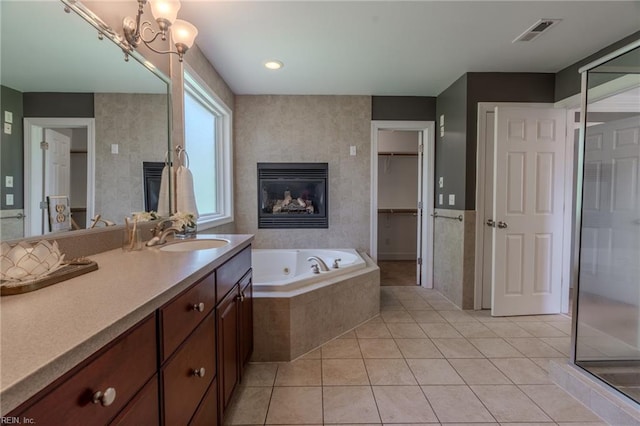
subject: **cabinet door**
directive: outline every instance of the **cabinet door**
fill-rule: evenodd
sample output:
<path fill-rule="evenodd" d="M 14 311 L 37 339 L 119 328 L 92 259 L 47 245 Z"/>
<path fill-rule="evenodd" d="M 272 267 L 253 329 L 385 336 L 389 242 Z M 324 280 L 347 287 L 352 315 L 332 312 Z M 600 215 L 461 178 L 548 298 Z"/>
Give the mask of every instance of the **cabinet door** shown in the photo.
<path fill-rule="evenodd" d="M 217 313 L 217 338 L 218 344 L 217 348 L 219 391 L 221 403 L 220 407 L 222 412 L 227 407 L 238 379 L 238 352 L 239 348 L 238 335 L 238 316 L 239 292 L 237 284 L 218 306 Z"/>
<path fill-rule="evenodd" d="M 195 414 L 188 426 L 214 426 L 218 425 L 217 406 L 218 403 L 217 382 L 215 378 L 208 391 Z"/>
<path fill-rule="evenodd" d="M 158 394 L 158 378 L 156 374 L 125 408 L 111 424 L 111 426 L 158 426 L 160 422 Z"/>
<path fill-rule="evenodd" d="M 249 361 L 253 350 L 253 295 L 252 276 L 250 271 L 243 279 L 240 284 L 240 339 L 240 357 L 241 379 L 244 365 Z"/>

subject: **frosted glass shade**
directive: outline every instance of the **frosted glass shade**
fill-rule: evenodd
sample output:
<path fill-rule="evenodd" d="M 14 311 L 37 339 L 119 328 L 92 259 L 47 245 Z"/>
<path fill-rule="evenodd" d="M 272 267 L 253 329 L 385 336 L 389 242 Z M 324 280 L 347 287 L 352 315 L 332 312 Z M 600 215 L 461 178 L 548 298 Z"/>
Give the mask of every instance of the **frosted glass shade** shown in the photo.
<path fill-rule="evenodd" d="M 174 44 L 184 44 L 187 48 L 191 48 L 198 33 L 197 28 L 192 24 L 184 20 L 176 19 L 171 28 L 171 33 Z"/>
<path fill-rule="evenodd" d="M 165 20 L 172 24 L 176 21 L 177 15 L 181 5 L 179 0 L 149 0 L 150 5 L 152 14 L 155 19 L 158 20 L 160 19 Z"/>

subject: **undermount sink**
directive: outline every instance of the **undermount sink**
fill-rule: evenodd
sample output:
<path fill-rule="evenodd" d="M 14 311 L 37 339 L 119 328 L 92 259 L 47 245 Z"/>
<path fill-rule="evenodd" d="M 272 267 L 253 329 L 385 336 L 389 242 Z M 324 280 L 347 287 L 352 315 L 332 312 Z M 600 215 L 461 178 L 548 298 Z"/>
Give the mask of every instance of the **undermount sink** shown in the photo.
<path fill-rule="evenodd" d="M 169 244 L 165 245 L 160 248 L 161 251 L 176 252 L 184 252 L 201 250 L 214 249 L 223 247 L 229 244 L 229 240 L 219 239 L 195 239 L 193 240 L 187 240 L 179 242 Z"/>

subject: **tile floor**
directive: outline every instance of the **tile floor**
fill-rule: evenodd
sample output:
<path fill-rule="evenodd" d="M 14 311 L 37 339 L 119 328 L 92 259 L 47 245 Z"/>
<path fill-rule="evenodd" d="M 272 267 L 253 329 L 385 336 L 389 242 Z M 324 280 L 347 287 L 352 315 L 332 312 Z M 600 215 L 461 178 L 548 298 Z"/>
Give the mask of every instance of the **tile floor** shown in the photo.
<path fill-rule="evenodd" d="M 225 416 L 225 424 L 236 425 L 349 424 L 544 425 L 606 425 L 600 418 L 552 382 L 547 376 L 548 362 L 553 359 L 566 361 L 569 350 L 569 318 L 561 315 L 493 318 L 486 312 L 461 311 L 437 292 L 416 287 L 381 287 L 381 315 L 291 363 L 250 363 Z"/>

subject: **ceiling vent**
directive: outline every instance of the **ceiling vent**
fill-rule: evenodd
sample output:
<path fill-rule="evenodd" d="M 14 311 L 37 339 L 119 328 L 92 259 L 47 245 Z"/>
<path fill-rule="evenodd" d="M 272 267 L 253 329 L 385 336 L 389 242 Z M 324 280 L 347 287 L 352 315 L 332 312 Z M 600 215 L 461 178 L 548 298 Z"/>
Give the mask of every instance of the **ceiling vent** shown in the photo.
<path fill-rule="evenodd" d="M 540 19 L 515 39 L 511 43 L 520 42 L 528 42 L 532 41 L 541 35 L 541 34 L 557 24 L 562 20 L 560 19 Z"/>

